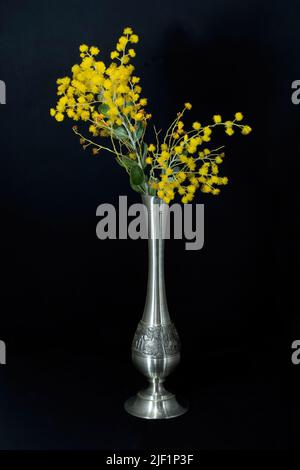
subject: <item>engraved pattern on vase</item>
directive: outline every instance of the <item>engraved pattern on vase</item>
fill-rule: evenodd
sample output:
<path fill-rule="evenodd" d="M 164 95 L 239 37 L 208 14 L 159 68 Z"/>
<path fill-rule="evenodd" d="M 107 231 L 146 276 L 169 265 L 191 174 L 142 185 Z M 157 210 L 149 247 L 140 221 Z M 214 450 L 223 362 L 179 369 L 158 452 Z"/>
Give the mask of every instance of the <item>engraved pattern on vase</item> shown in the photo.
<path fill-rule="evenodd" d="M 180 340 L 174 324 L 172 323 L 166 325 L 150 326 L 140 322 L 137 328 L 133 341 L 132 347 L 133 351 L 158 358 L 176 354 L 180 351 Z"/>

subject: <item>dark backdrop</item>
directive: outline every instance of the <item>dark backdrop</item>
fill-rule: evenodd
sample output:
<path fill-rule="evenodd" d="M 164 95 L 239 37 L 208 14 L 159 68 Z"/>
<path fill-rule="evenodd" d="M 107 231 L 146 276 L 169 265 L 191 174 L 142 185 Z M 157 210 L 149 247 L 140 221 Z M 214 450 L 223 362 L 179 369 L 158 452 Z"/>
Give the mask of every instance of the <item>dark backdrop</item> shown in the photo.
<path fill-rule="evenodd" d="M 300 108 L 291 103 L 291 82 L 299 78 L 300 4 L 296 1 L 252 0 L 170 1 L 37 1 L 1 1 L 0 38 L 0 78 L 7 83 L 7 104 L 0 106 L 1 142 L 0 202 L 2 244 L 0 298 L 1 313 L 0 336 L 7 344 L 7 365 L 0 368 L 1 449 L 187 449 L 286 449 L 298 446 L 296 427 L 300 415 L 297 403 L 297 367 L 290 364 L 291 342 L 300 336 L 298 321 L 299 202 L 298 189 Z M 146 286 L 147 254 L 145 241 L 117 240 L 100 241 L 96 237 L 96 207 L 103 202 L 117 203 L 119 195 L 128 194 L 131 203 L 138 198 L 129 188 L 126 174 L 105 154 L 96 159 L 82 150 L 71 131 L 71 121 L 58 125 L 48 114 L 55 101 L 56 78 L 65 75 L 77 60 L 77 47 L 82 43 L 99 45 L 106 58 L 123 28 L 129 24 L 140 36 L 135 64 L 157 126 L 165 128 L 185 100 L 194 103 L 190 119 L 209 120 L 215 112 L 229 117 L 241 110 L 254 130 L 250 137 L 223 138 L 228 149 L 223 171 L 231 180 L 218 199 L 200 194 L 196 201 L 205 203 L 205 245 L 201 251 L 185 251 L 183 241 L 169 241 L 166 248 L 166 276 L 169 306 L 182 340 L 182 364 L 168 383 L 190 401 L 190 413 L 170 422 L 145 422 L 126 415 L 122 403 L 144 383 L 130 361 L 130 343 L 143 308 Z"/>

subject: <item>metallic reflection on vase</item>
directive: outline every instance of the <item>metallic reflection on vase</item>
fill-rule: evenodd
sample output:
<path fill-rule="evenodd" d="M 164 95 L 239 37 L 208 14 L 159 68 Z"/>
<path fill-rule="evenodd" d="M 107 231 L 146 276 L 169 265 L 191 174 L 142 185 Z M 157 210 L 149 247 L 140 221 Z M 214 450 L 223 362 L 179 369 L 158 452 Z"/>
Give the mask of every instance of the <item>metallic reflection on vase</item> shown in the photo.
<path fill-rule="evenodd" d="M 180 341 L 174 325 L 170 319 L 166 298 L 164 274 L 164 235 L 168 216 L 165 205 L 162 200 L 153 196 L 142 196 L 143 202 L 147 210 L 149 259 L 147 295 L 146 302 L 142 319 L 138 325 L 132 344 L 132 359 L 135 366 L 150 381 L 147 389 L 141 391 L 135 396 L 126 401 L 125 408 L 128 413 L 141 418 L 156 419 L 165 419 L 179 416 L 186 412 L 187 408 L 179 404 L 175 396 L 164 388 L 164 380 L 180 362 Z"/>

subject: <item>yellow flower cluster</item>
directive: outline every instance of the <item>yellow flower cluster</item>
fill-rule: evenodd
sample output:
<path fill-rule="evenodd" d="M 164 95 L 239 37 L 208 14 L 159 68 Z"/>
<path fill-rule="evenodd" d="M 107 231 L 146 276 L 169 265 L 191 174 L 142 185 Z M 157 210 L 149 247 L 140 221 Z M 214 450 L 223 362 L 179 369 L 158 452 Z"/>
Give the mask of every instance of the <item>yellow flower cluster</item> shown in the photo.
<path fill-rule="evenodd" d="M 57 82 L 58 88 L 56 94 L 60 97 L 55 108 L 51 108 L 50 113 L 59 123 L 66 116 L 76 121 L 86 121 L 90 124 L 89 130 L 93 136 L 108 136 L 114 133 L 116 126 L 122 129 L 118 134 L 122 133 L 130 139 L 136 131 L 139 122 L 145 127 L 147 120 L 152 116 L 144 111 L 148 100 L 141 97 L 142 88 L 139 84 L 140 78 L 134 75 L 134 67 L 130 62 L 131 58 L 135 56 L 135 51 L 131 45 L 138 43 L 139 37 L 133 33 L 132 28 L 126 27 L 118 41 L 115 50 L 111 52 L 111 59 L 115 60 L 107 67 L 103 61 L 96 59 L 100 52 L 96 46 L 89 47 L 85 43 L 80 46 L 81 63 L 72 66 L 72 77 L 59 78 Z"/>
<path fill-rule="evenodd" d="M 196 120 L 192 125 L 192 129 L 186 131 L 182 118 L 185 110 L 190 110 L 192 106 L 189 102 L 185 104 L 184 110 L 179 113 L 169 128 L 161 145 L 150 144 L 148 150 L 150 154 L 145 161 L 151 166 L 149 183 L 153 189 L 157 191 L 157 195 L 167 203 L 174 199 L 176 192 L 180 195 L 182 203 L 188 203 L 192 201 L 198 187 L 202 192 L 218 195 L 221 190 L 217 187 L 228 184 L 228 178 L 219 176 L 219 166 L 222 162 L 224 157 L 223 147 L 212 149 L 207 148 L 205 144 L 211 141 L 212 129 L 218 126 L 223 126 L 227 135 L 232 136 L 237 128 L 244 135 L 251 133 L 251 127 L 238 123 L 244 119 L 242 113 L 237 112 L 233 121 L 223 121 L 220 115 L 213 115 L 213 123 L 204 126 Z"/>
<path fill-rule="evenodd" d="M 198 121 L 194 122 L 189 130 L 185 130 L 183 119 L 184 112 L 192 108 L 192 104 L 186 101 L 183 111 L 179 112 L 166 133 L 163 142 L 159 143 L 159 132 L 156 132 L 156 143 L 147 145 L 144 140 L 146 128 L 151 115 L 145 109 L 148 100 L 141 96 L 140 78 L 134 74 L 134 66 L 130 63 L 136 54 L 134 46 L 140 39 L 130 27 L 126 27 L 110 55 L 111 62 L 108 66 L 98 58 L 100 52 L 99 47 L 82 44 L 79 48 L 81 62 L 72 66 L 71 75 L 57 79 L 57 89 L 58 101 L 55 108 L 50 108 L 50 114 L 60 123 L 65 117 L 86 123 L 91 137 L 84 137 L 79 131 L 77 125 L 73 126 L 73 130 L 80 138 L 80 142 L 84 149 L 91 147 L 93 155 L 98 155 L 102 149 L 114 154 L 118 163 L 129 173 L 131 187 L 136 191 L 145 194 L 156 195 L 167 203 L 172 202 L 177 192 L 184 204 L 192 201 L 198 188 L 205 193 L 216 195 L 220 192 L 219 186 L 227 185 L 228 179 L 219 175 L 219 167 L 224 157 L 223 147 L 209 149 L 207 145 L 211 140 L 214 127 L 223 127 L 227 135 L 231 136 L 239 129 L 244 136 L 251 132 L 251 127 L 240 123 L 243 119 L 242 113 L 237 112 L 232 120 L 224 121 L 220 115 L 214 115 L 211 124 L 203 125 Z M 110 137 L 111 147 L 106 147 L 93 139 L 99 137 Z"/>

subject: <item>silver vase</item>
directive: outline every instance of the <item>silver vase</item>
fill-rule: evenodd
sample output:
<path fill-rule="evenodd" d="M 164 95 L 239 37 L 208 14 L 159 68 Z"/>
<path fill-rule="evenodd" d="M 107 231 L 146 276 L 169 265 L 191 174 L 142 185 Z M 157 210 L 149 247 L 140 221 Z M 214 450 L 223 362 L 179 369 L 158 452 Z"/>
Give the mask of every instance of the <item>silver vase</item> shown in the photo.
<path fill-rule="evenodd" d="M 166 298 L 164 272 L 164 237 L 168 216 L 165 203 L 159 198 L 152 196 L 142 196 L 146 212 L 148 231 L 148 248 L 149 256 L 147 293 L 146 302 L 142 318 L 138 325 L 132 344 L 132 360 L 137 369 L 148 379 L 149 383 L 147 388 L 138 392 L 136 396 L 129 399 L 125 402 L 125 408 L 128 413 L 137 417 L 151 419 L 163 419 L 177 417 L 186 412 L 187 408 L 179 404 L 174 394 L 166 390 L 164 386 L 165 379 L 180 362 L 180 341 L 175 327 L 170 318 Z"/>

